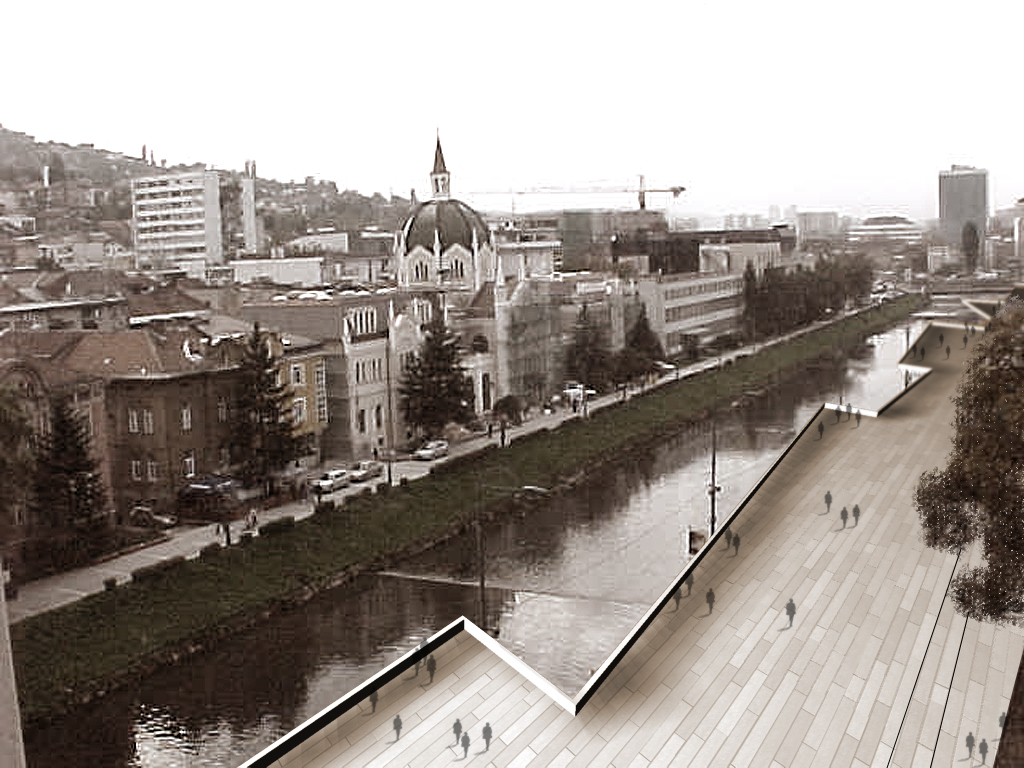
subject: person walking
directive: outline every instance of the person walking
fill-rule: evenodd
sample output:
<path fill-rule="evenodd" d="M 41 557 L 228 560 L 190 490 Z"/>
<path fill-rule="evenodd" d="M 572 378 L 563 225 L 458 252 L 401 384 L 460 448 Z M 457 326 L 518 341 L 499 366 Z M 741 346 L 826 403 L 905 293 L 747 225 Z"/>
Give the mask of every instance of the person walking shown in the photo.
<path fill-rule="evenodd" d="M 796 611 L 795 603 L 791 597 L 786 606 L 786 612 L 789 619 L 789 627 L 792 627 Z"/>
<path fill-rule="evenodd" d="M 941 347 L 944 342 L 944 335 L 940 332 L 939 339 L 939 346 L 941 349 Z"/>
<path fill-rule="evenodd" d="M 680 591 L 678 586 L 673 595 L 673 598 L 675 602 L 675 611 L 678 611 L 681 599 Z"/>
<path fill-rule="evenodd" d="M 485 723 L 482 733 L 483 738 L 485 742 L 485 751 L 489 751 L 489 743 L 492 737 L 492 730 L 489 723 Z"/>
<path fill-rule="evenodd" d="M 917 352 L 917 344 L 915 343 L 912 348 L 913 359 L 914 357 L 916 360 Z"/>
<path fill-rule="evenodd" d="M 713 591 L 710 587 L 706 595 L 706 601 L 709 607 L 709 617 L 713 611 L 713 607 L 715 600 L 715 596 Z"/>
<path fill-rule="evenodd" d="M 836 412 L 836 421 L 837 425 L 840 421 L 841 413 L 841 407 L 836 409 L 835 414 Z"/>
<path fill-rule="evenodd" d="M 949 345 L 947 345 L 946 348 L 946 359 L 948 360 L 950 355 L 951 349 Z"/>
<path fill-rule="evenodd" d="M 852 416 L 852 404 L 848 403 L 846 408 L 848 417 L 847 421 L 851 421 L 850 420 Z"/>
<path fill-rule="evenodd" d="M 735 550 L 735 555 L 733 556 L 738 556 L 738 551 L 740 543 L 740 538 L 738 534 L 733 536 L 733 543 Z"/>
<path fill-rule="evenodd" d="M 426 663 L 426 667 L 428 672 L 430 676 L 430 683 L 432 684 L 434 676 L 436 669 L 436 662 L 432 653 L 428 658 Z"/>
<path fill-rule="evenodd" d="M 822 421 L 819 421 L 818 429 L 819 435 L 819 440 L 822 439 L 823 435 L 824 428 L 823 423 Z"/>
<path fill-rule="evenodd" d="M 826 504 L 827 512 L 830 513 L 830 507 L 833 499 L 830 491 L 827 491 L 824 499 Z"/>
<path fill-rule="evenodd" d="M 500 447 L 504 448 L 506 444 L 506 422 L 503 420 L 500 424 Z"/>
<path fill-rule="evenodd" d="M 453 731 L 455 735 L 455 745 L 458 746 L 460 737 L 462 730 L 462 726 L 460 720 L 457 718 L 453 726 Z"/>
<path fill-rule="evenodd" d="M 858 429 L 861 421 L 861 412 L 858 410 L 855 415 Z"/>
<path fill-rule="evenodd" d="M 844 530 L 846 526 L 846 522 L 848 518 L 848 513 L 846 507 L 844 506 L 841 511 L 840 515 L 843 525 Z"/>
<path fill-rule="evenodd" d="M 854 526 L 856 527 L 859 521 L 860 512 L 859 505 L 855 505 L 852 511 L 854 522 Z"/>
<path fill-rule="evenodd" d="M 464 759 L 468 758 L 468 751 L 470 743 L 470 739 L 468 732 L 462 735 L 461 743 L 464 750 Z"/>
<path fill-rule="evenodd" d="M 975 327 L 973 326 L 971 326 L 970 331 L 971 336 L 973 337 L 975 334 Z"/>
<path fill-rule="evenodd" d="M 375 709 L 378 701 L 378 692 L 375 690 L 370 693 L 369 700 L 372 707 L 371 714 L 375 713 Z"/>
<path fill-rule="evenodd" d="M 393 727 L 396 732 L 396 743 L 400 736 L 400 731 L 402 727 L 402 722 L 400 716 L 396 714 L 396 716 L 393 721 Z"/>
<path fill-rule="evenodd" d="M 968 337 L 965 331 L 965 335 L 963 337 L 963 347 L 966 348 L 968 341 Z"/>
<path fill-rule="evenodd" d="M 969 750 L 969 760 L 973 755 L 973 749 L 975 744 L 975 740 L 972 732 L 969 732 L 966 738 L 966 745 Z"/>
<path fill-rule="evenodd" d="M 986 740 L 982 739 L 978 747 L 982 760 L 983 765 L 985 764 L 988 747 Z"/>
<path fill-rule="evenodd" d="M 727 549 L 731 548 L 732 544 L 732 539 L 733 535 L 731 529 L 727 528 L 724 534 L 727 546 Z"/>
<path fill-rule="evenodd" d="M 688 598 L 691 594 L 693 583 L 693 577 L 692 572 L 687 576 L 685 582 L 687 586 L 688 590 L 687 596 Z"/>

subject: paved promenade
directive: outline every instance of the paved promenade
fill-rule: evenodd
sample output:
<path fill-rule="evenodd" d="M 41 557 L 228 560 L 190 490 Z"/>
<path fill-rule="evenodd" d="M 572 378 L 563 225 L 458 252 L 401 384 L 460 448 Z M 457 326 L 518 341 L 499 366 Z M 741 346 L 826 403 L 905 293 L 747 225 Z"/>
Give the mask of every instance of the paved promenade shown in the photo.
<path fill-rule="evenodd" d="M 945 463 L 954 411 L 950 399 L 968 350 L 941 351 L 937 334 L 960 335 L 934 326 L 917 342 L 928 347 L 927 364 L 935 370 L 880 417 L 854 421 L 825 410 L 823 435 L 808 429 L 731 527 L 741 540 L 738 551 L 721 543 L 697 567 L 691 593 L 665 608 L 579 714 L 574 717 L 465 631 L 436 651 L 437 671 L 431 683 L 425 670 L 409 671 L 381 687 L 375 707 L 367 699 L 273 765 L 300 768 L 355 766 L 437 766 L 466 761 L 485 766 L 719 766 L 723 768 L 971 766 L 994 761 L 1016 671 L 1024 651 L 1024 632 L 1016 628 L 998 628 L 957 617 L 945 593 L 953 573 L 979 561 L 977 550 L 949 556 L 925 548 L 911 497 L 920 473 Z M 468 749 L 455 745 L 455 718 L 470 738 Z M 493 735 L 488 748 L 481 736 L 486 723 Z M 791 628 L 786 609 L 790 599 L 795 610 Z M 705 599 L 714 590 L 713 609 Z"/>

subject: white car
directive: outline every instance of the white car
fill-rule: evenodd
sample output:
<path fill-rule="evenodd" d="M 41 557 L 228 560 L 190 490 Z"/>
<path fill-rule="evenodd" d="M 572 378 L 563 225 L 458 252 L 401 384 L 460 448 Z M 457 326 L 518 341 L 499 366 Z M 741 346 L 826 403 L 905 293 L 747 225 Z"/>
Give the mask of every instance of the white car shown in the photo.
<path fill-rule="evenodd" d="M 320 493 L 330 493 L 338 489 L 343 488 L 349 485 L 348 471 L 341 469 L 327 471 L 318 478 L 310 483 L 310 486 L 315 492 L 319 490 Z"/>
<path fill-rule="evenodd" d="M 449 449 L 448 443 L 443 440 L 435 440 L 427 443 L 419 449 L 413 453 L 414 458 L 420 460 L 429 461 L 448 455 Z"/>

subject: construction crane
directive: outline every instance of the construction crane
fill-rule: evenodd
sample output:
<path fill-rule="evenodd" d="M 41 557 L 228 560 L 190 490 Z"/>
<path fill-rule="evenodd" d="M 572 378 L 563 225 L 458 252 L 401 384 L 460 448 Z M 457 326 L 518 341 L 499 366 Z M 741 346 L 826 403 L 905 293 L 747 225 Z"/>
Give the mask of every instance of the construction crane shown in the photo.
<path fill-rule="evenodd" d="M 516 195 L 539 194 L 608 194 L 637 193 L 640 210 L 646 210 L 646 195 L 652 193 L 671 193 L 675 200 L 686 188 L 682 186 L 675 186 L 659 189 L 646 189 L 644 175 L 639 175 L 639 187 L 627 187 L 592 185 L 575 187 L 549 186 L 534 187 L 522 189 L 492 190 L 467 192 L 466 195 L 488 195 L 503 194 Z"/>

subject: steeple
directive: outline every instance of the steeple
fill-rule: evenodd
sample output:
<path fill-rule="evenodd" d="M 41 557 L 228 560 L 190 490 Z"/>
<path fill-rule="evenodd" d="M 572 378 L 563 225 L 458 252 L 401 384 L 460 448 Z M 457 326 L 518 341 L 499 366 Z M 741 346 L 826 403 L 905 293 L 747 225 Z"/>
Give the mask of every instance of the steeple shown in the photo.
<path fill-rule="evenodd" d="M 447 171 L 439 138 L 438 135 L 436 146 L 433 170 L 431 174 L 431 181 L 433 197 L 436 200 L 445 200 L 449 199 L 450 189 L 449 185 L 450 175 Z"/>

